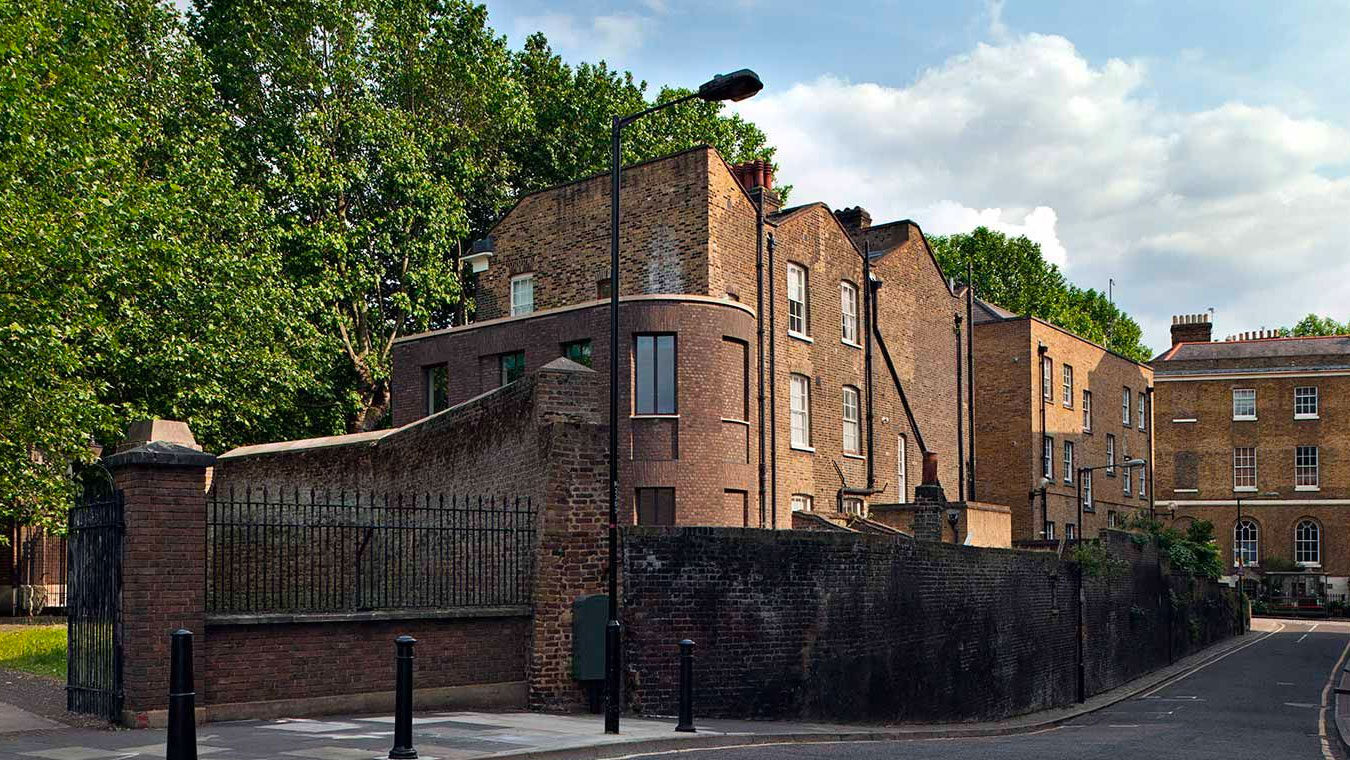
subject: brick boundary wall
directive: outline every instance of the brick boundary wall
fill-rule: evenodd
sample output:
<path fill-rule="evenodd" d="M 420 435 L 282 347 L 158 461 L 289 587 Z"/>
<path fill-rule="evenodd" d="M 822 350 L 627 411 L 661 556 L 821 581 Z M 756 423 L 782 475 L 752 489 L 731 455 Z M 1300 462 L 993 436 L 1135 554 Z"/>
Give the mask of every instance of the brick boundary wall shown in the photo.
<path fill-rule="evenodd" d="M 779 532 L 710 528 L 637 528 L 624 531 L 624 602 L 627 707 L 639 714 L 673 714 L 677 706 L 676 640 L 687 637 L 697 641 L 695 712 L 705 717 L 803 719 L 888 722 L 990 720 L 1070 704 L 1076 699 L 1076 609 L 1079 566 L 1052 553 L 967 547 L 889 537 L 806 531 Z M 1153 546 L 1136 547 L 1127 535 L 1106 535 L 1114 569 L 1086 575 L 1085 627 L 1089 694 L 1111 688 L 1241 630 L 1236 600 L 1217 583 L 1164 576 Z M 1170 619 L 1174 636 L 1170 654 L 1165 633 Z"/>
<path fill-rule="evenodd" d="M 169 632 L 182 626 L 193 631 L 199 718 L 217 720 L 392 710 L 393 638 L 404 633 L 418 638 L 415 702 L 419 708 L 475 708 L 576 707 L 582 694 L 570 677 L 570 608 L 573 597 L 602 587 L 607 565 L 595 549 L 604 531 L 606 428 L 597 423 L 598 385 L 590 369 L 540 370 L 510 386 L 376 444 L 275 447 L 256 457 L 216 457 L 177 443 L 150 440 L 106 460 L 126 498 L 125 568 L 123 602 L 125 674 L 124 724 L 139 727 L 163 725 L 167 717 Z M 532 606 L 307 614 L 284 611 L 252 615 L 212 615 L 206 610 L 206 508 L 210 488 L 257 478 L 275 488 L 304 488 L 319 477 L 343 474 L 354 478 L 349 486 L 391 491 L 414 487 L 457 494 L 518 484 L 512 495 L 530 498 L 540 514 Z M 529 695 L 528 684 L 535 683 L 538 696 Z"/>

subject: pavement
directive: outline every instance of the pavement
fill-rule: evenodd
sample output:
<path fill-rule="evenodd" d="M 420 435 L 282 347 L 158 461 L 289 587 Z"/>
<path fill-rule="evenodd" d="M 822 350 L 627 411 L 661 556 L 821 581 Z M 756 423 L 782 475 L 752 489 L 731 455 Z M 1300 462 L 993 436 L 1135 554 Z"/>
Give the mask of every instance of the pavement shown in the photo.
<path fill-rule="evenodd" d="M 1200 712 L 1195 694 L 1173 704 L 1169 695 L 1179 682 L 1189 684 L 1182 690 L 1197 691 L 1201 673 L 1219 680 L 1205 688 L 1219 688 L 1236 663 L 1255 663 L 1261 670 L 1309 669 L 1291 676 L 1301 685 L 1315 680 L 1321 690 L 1341 647 L 1350 639 L 1350 624 L 1338 633 L 1318 633 L 1292 644 L 1284 639 L 1291 626 L 1306 628 L 1311 624 L 1258 621 L 1259 630 L 1223 643 L 1113 691 L 1095 696 L 1085 704 L 996 722 L 886 726 L 767 721 L 699 721 L 697 734 L 675 733 L 672 718 L 623 718 L 620 736 L 603 734 L 601 716 L 528 713 L 437 712 L 414 717 L 414 744 L 423 760 L 469 760 L 492 757 L 580 759 L 628 757 L 695 749 L 714 757 L 759 760 L 781 757 L 892 757 L 895 745 L 886 742 L 906 740 L 904 754 L 919 757 L 962 757 L 1041 736 L 1093 737 L 1105 732 L 1097 746 L 1105 749 L 1116 738 L 1116 722 L 1148 720 L 1150 725 L 1186 710 L 1186 717 Z M 256 760 L 262 758 L 307 758 L 341 760 L 370 760 L 387 757 L 394 731 L 391 716 L 346 716 L 333 718 L 215 723 L 198 727 L 198 755 L 211 760 Z M 59 760 L 120 760 L 165 756 L 165 734 L 160 730 L 115 731 L 47 727 L 0 736 L 0 758 Z M 1289 703 L 1308 706 L 1282 708 L 1291 719 L 1319 712 L 1320 694 L 1304 695 L 1288 692 Z M 1300 757 L 1296 754 L 1249 754 L 1245 744 L 1216 757 Z M 1241 693 L 1247 700 L 1259 698 L 1269 686 L 1252 681 Z M 1060 757 L 1049 744 L 1026 757 Z M 1095 753 L 1064 754 L 1068 757 L 1109 756 Z M 1210 756 L 1187 750 L 1187 760 Z M 1072 740 L 1063 746 L 1076 750 L 1084 746 Z M 1112 757 L 1136 756 L 1134 752 L 1116 753 Z M 1156 757 L 1171 757 L 1164 746 Z"/>

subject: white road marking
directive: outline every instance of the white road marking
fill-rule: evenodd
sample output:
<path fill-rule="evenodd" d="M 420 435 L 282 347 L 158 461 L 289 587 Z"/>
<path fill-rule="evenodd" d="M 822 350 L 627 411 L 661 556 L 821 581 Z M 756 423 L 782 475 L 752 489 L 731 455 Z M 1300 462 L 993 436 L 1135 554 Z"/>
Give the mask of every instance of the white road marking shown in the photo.
<path fill-rule="evenodd" d="M 1293 682 L 1277 682 L 1278 687 L 1279 686 L 1293 686 L 1296 684 Z"/>
<path fill-rule="evenodd" d="M 1183 679 L 1216 662 L 1256 644 L 1283 630 L 1287 626 L 1283 623 L 1278 623 L 1277 627 L 1265 633 L 1252 641 L 1229 650 L 1211 659 L 1207 660 L 1184 672 L 1166 679 L 1157 686 L 1136 698 L 1147 698 L 1169 686 Z"/>

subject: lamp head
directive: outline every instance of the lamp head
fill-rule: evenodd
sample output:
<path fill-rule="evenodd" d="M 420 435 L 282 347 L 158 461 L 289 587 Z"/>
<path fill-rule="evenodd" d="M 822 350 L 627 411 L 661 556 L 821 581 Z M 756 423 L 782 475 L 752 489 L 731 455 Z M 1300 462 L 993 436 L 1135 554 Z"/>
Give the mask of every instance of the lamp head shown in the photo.
<path fill-rule="evenodd" d="M 1039 480 L 1036 486 L 1036 490 L 1044 490 L 1048 488 L 1051 483 L 1050 479 L 1044 476 L 1042 476 Z"/>
<path fill-rule="evenodd" d="M 755 72 L 749 69 L 742 69 L 726 74 L 719 74 L 700 86 L 697 94 L 700 99 L 711 102 L 722 101 L 738 102 L 753 96 L 763 89 L 763 83 Z"/>
<path fill-rule="evenodd" d="M 1126 462 L 1125 465 L 1127 467 L 1141 467 L 1146 465 L 1146 461 L 1141 458 L 1135 458 Z"/>
<path fill-rule="evenodd" d="M 959 510 L 955 508 L 948 508 L 946 511 L 946 515 L 947 519 L 951 525 L 955 526 L 959 519 Z"/>

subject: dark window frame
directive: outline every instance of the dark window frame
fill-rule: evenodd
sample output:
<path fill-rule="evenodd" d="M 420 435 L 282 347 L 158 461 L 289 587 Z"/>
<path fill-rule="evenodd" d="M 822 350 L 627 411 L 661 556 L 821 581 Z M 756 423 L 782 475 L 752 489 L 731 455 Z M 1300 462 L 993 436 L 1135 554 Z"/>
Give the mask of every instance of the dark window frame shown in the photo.
<path fill-rule="evenodd" d="M 637 525 L 675 525 L 675 487 L 639 487 L 635 489 L 634 516 Z M 661 521 L 663 508 L 667 513 L 668 521 Z M 644 520 L 644 514 L 648 515 L 650 519 Z M 643 497 L 648 497 L 645 505 Z"/>
<path fill-rule="evenodd" d="M 679 347 L 678 334 L 671 332 L 633 334 L 632 351 L 632 414 L 636 416 L 674 416 L 678 414 L 679 406 Z M 643 409 L 640 388 L 641 378 L 639 374 L 639 354 L 641 343 L 645 339 L 652 339 L 652 370 L 651 409 Z M 669 338 L 671 342 L 670 376 L 671 392 L 671 407 L 667 410 L 662 408 L 659 399 L 661 366 L 658 360 L 660 353 L 660 342 L 661 338 Z"/>

